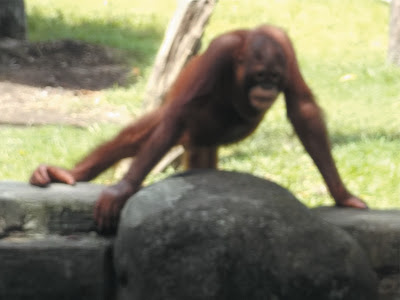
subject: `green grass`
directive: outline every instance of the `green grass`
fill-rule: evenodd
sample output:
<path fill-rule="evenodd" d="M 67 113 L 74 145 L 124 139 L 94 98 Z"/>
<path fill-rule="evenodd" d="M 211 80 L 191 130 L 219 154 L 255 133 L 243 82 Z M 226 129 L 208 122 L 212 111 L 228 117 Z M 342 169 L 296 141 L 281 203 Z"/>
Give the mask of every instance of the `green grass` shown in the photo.
<path fill-rule="evenodd" d="M 361 196 L 374 208 L 399 207 L 400 181 L 400 69 L 386 64 L 388 21 L 388 6 L 377 0 L 318 0 L 298 1 L 294 0 L 250 1 L 229 0 L 219 2 L 204 37 L 203 49 L 217 34 L 240 27 L 249 27 L 268 22 L 285 28 L 293 39 L 304 76 L 312 88 L 325 112 L 332 142 L 333 152 L 344 180 L 352 191 Z M 136 113 L 140 109 L 146 78 L 159 45 L 166 25 L 173 12 L 176 1 L 156 0 L 148 1 L 108 0 L 107 6 L 103 0 L 80 1 L 78 6 L 72 1 L 28 0 L 27 4 L 28 12 L 29 36 L 31 40 L 74 38 L 117 48 L 123 51 L 128 58 L 127 63 L 143 69 L 142 76 L 136 84 L 128 88 L 115 87 L 105 92 L 109 103 L 119 105 L 125 103 Z M 221 152 L 221 168 L 247 172 L 276 181 L 289 189 L 310 206 L 332 203 L 318 172 L 298 141 L 286 119 L 284 101 L 280 100 L 272 109 L 255 134 L 240 144 L 223 148 Z M 119 128 L 115 126 L 99 126 L 95 124 L 89 129 L 55 126 L 26 128 L 22 127 L 1 127 L 0 173 L 2 179 L 27 180 L 32 169 L 41 161 L 69 167 L 98 143 L 114 134 Z M 107 183 L 116 179 L 112 170 L 98 180 Z M 162 177 L 150 176 L 149 183 Z"/>

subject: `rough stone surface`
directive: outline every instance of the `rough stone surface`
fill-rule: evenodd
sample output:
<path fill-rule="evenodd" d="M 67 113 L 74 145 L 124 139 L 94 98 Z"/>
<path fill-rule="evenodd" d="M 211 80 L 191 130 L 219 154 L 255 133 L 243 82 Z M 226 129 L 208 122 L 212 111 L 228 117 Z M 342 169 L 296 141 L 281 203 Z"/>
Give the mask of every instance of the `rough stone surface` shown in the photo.
<path fill-rule="evenodd" d="M 112 299 L 113 291 L 112 269 L 111 258 L 112 241 L 100 237 L 80 236 L 39 236 L 35 238 L 15 238 L 17 237 L 0 239 L 0 300 L 36 300 L 69 299 L 79 300 L 88 299 L 95 300 Z"/>
<path fill-rule="evenodd" d="M 349 233 L 357 240 L 368 256 L 370 261 L 380 280 L 379 288 L 380 300 L 400 299 L 400 210 L 387 210 L 383 211 L 375 210 L 367 210 L 345 209 L 330 207 L 322 207 L 313 210 L 317 215 L 330 223 L 340 227 Z"/>
<path fill-rule="evenodd" d="M 33 187 L 26 183 L 16 182 L 0 182 L 0 299 L 58 299 L 112 299 L 113 281 L 112 258 L 109 251 L 103 247 L 109 247 L 112 242 L 87 232 L 93 230 L 92 207 L 102 187 L 90 184 L 79 184 L 73 187 L 57 184 L 45 189 Z M 379 279 L 379 300 L 389 300 L 400 299 L 400 210 L 381 211 L 375 210 L 357 210 L 328 207 L 312 209 L 313 214 L 343 229 L 355 238 L 365 251 Z M 169 187 L 157 184 L 148 189 L 143 190 L 142 200 L 135 203 L 136 208 L 130 212 L 133 217 L 129 222 L 132 227 L 145 223 L 148 217 L 174 207 L 181 200 L 181 195 L 192 191 L 197 182 L 185 180 L 188 177 L 174 177 L 174 184 Z M 126 273 L 119 276 L 120 285 L 129 283 Z M 233 177 L 231 182 L 224 187 L 229 191 L 236 185 Z M 208 179 L 208 191 L 215 186 L 213 180 Z M 252 189 L 242 183 L 239 188 Z M 52 234 L 67 234 L 67 236 L 56 236 Z"/>
<path fill-rule="evenodd" d="M 376 278 L 365 255 L 358 245 L 347 233 L 317 217 L 300 203 L 286 190 L 273 183 L 247 175 L 227 172 L 192 172 L 170 178 L 142 190 L 129 200 L 123 211 L 120 225 L 114 248 L 114 263 L 117 275 L 117 299 L 169 300 L 192 299 L 230 299 L 268 299 L 281 300 L 322 299 L 377 300 Z"/>
<path fill-rule="evenodd" d="M 103 186 L 87 183 L 79 183 L 75 186 L 71 186 L 64 184 L 53 184 L 46 188 L 40 188 L 21 182 L 2 181 L 0 184 L 0 237 L 8 235 L 8 233 L 16 230 L 28 233 L 57 233 L 64 234 L 80 232 L 89 232 L 95 230 L 95 225 L 93 219 L 93 206 L 101 191 Z"/>

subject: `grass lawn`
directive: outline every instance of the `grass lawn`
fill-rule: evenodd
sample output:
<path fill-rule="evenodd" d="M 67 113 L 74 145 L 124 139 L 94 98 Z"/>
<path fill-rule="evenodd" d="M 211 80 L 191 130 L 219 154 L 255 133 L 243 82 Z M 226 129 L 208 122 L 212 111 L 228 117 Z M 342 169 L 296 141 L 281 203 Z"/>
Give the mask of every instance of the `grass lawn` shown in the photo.
<path fill-rule="evenodd" d="M 261 23 L 271 23 L 286 29 L 294 41 L 303 74 L 312 88 L 325 112 L 332 142 L 333 153 L 343 179 L 354 193 L 360 195 L 374 208 L 400 207 L 400 69 L 386 64 L 389 7 L 379 0 L 318 0 L 298 1 L 294 0 L 248 1 L 231 0 L 219 2 L 204 37 L 203 48 L 218 34 L 235 28 L 256 26 Z M 79 39 L 120 49 L 126 53 L 128 63 L 140 69 L 142 74 L 137 82 L 128 88 L 116 87 L 105 91 L 107 101 L 114 105 L 126 105 L 134 115 L 138 113 L 147 76 L 160 43 L 166 26 L 175 9 L 176 0 L 101 0 L 73 1 L 27 0 L 29 38 L 33 41 L 66 38 Z M 285 116 L 285 107 L 282 98 L 271 110 L 255 134 L 239 144 L 223 148 L 221 152 L 221 168 L 246 172 L 270 179 L 290 189 L 297 197 L 310 206 L 332 203 L 318 172 L 300 144 Z M 1 126 L 0 175 L 2 180 L 27 180 L 31 171 L 41 162 L 70 167 L 88 151 L 101 141 L 108 138 L 117 132 L 119 126 L 94 124 L 89 128 L 81 129 L 65 126 L 21 127 Z M 98 182 L 109 183 L 116 180 L 116 170 L 111 170 L 97 179 Z M 173 172 L 169 169 L 166 174 L 148 177 L 147 183 Z"/>

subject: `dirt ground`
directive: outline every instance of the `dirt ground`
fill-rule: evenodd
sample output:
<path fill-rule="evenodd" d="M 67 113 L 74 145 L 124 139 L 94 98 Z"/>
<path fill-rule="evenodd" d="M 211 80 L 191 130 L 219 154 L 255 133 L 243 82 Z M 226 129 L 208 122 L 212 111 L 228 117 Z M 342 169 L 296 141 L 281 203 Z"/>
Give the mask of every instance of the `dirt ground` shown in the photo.
<path fill-rule="evenodd" d="M 99 46 L 71 40 L 31 43 L 12 40 L 0 40 L 0 124 L 23 125 L 66 124 L 81 126 L 86 126 L 94 122 L 107 122 L 126 123 L 129 118 L 128 111 L 104 103 L 102 90 L 117 84 L 122 85 L 126 84 L 130 71 L 128 67 L 122 63 L 121 55 L 114 50 Z"/>

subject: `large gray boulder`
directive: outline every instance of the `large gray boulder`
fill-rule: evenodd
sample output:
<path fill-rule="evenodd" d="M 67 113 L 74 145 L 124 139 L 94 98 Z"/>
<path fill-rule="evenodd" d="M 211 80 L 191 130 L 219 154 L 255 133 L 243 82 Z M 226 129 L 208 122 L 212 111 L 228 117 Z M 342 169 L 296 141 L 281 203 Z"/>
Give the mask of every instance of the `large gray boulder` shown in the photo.
<path fill-rule="evenodd" d="M 114 249 L 114 261 L 117 277 L 117 299 L 160 300 L 200 299 L 237 300 L 267 299 L 280 300 L 324 299 L 377 300 L 377 281 L 366 257 L 356 242 L 342 230 L 319 219 L 286 190 L 275 184 L 249 175 L 215 171 L 198 171 L 175 176 L 144 189 L 131 198 L 123 210 Z"/>

